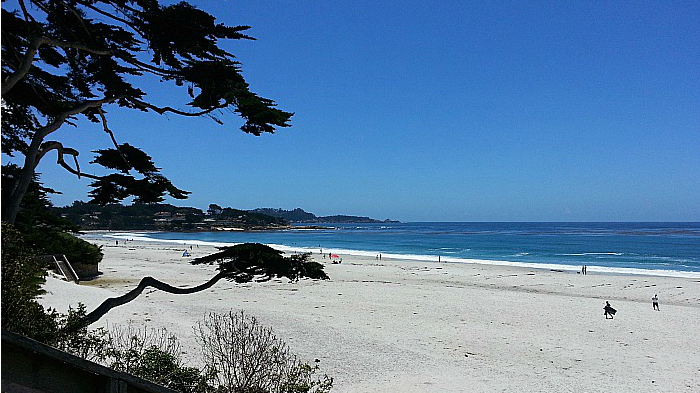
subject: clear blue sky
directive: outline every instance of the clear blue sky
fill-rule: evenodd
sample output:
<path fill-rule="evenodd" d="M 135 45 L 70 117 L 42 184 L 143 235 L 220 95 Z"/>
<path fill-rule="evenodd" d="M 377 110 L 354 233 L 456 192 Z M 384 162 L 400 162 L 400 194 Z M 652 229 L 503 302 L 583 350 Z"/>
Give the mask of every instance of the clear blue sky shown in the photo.
<path fill-rule="evenodd" d="M 259 207 L 301 208 L 319 214 L 348 214 L 412 221 L 700 221 L 700 4 L 696 1 L 291 1 L 211 1 L 193 1 L 228 25 L 246 24 L 257 41 L 239 41 L 228 45 L 243 64 L 243 73 L 256 93 L 275 100 L 282 109 L 295 112 L 291 127 L 260 138 L 240 133 L 241 120 L 229 114 L 223 127 L 209 120 L 110 111 L 110 123 L 118 140 L 144 148 L 177 186 L 192 192 L 191 198 L 174 204 L 204 208 L 211 203 L 245 209 Z M 59 206 L 86 199 L 88 180 L 79 181 L 47 160 L 39 168 L 46 184 L 65 192 L 53 200 Z M 91 149 L 109 147 L 109 141 L 98 125 L 81 125 L 80 129 L 64 128 L 56 136 L 83 150 L 81 165 L 87 170 Z M 173 90 L 150 93 L 151 100 L 160 104 L 172 103 Z"/>

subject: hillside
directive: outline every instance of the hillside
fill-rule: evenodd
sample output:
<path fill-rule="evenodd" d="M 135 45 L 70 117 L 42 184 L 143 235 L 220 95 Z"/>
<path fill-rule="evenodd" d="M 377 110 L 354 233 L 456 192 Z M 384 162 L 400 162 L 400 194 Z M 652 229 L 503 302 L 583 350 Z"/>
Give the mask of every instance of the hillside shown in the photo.
<path fill-rule="evenodd" d="M 275 217 L 281 218 L 291 223 L 383 223 L 398 222 L 398 221 L 386 219 L 387 220 L 379 220 L 361 216 L 342 215 L 320 216 L 305 211 L 299 208 L 291 210 L 287 210 L 271 208 L 260 208 L 249 211 L 252 212 L 259 213 Z"/>
<path fill-rule="evenodd" d="M 55 213 L 69 220 L 84 230 L 170 230 L 174 231 L 187 230 L 198 230 L 202 231 L 215 230 L 222 228 L 239 228 L 251 230 L 279 228 L 288 226 L 288 222 L 283 219 L 262 214 L 229 208 L 222 208 L 214 214 L 205 214 L 202 210 L 192 207 L 179 207 L 168 204 L 134 204 L 130 205 L 112 204 L 102 206 L 76 201 L 70 206 L 52 209 Z"/>

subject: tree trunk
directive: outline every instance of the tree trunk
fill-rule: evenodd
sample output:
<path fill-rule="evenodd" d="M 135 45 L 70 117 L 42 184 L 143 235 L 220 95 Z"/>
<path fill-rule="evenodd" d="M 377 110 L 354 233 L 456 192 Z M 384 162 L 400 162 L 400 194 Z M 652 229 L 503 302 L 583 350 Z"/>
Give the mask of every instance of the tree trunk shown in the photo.
<path fill-rule="evenodd" d="M 25 163 L 20 173 L 20 177 L 16 182 L 10 196 L 9 200 L 3 208 L 2 220 L 14 224 L 20 209 L 21 203 L 33 178 L 35 169 L 38 164 L 37 157 L 41 141 L 32 141 L 25 156 Z"/>
<path fill-rule="evenodd" d="M 81 113 L 90 108 L 101 107 L 101 105 L 113 102 L 125 96 L 118 96 L 116 97 L 105 97 L 101 99 L 86 101 L 67 111 L 60 113 L 55 119 L 45 126 L 36 131 L 29 146 L 25 155 L 25 163 L 21 172 L 20 178 L 11 194 L 10 201 L 6 209 L 3 210 L 3 220 L 13 224 L 16 220 L 17 215 L 20 209 L 21 202 L 34 175 L 34 172 L 43 154 L 40 156 L 41 146 L 46 137 L 62 126 L 67 119 L 71 116 Z"/>
<path fill-rule="evenodd" d="M 188 288 L 183 288 L 175 287 L 150 277 L 144 277 L 136 288 L 121 296 L 114 298 L 108 298 L 99 306 L 94 310 L 86 315 L 86 319 L 88 325 L 97 321 L 108 312 L 114 308 L 128 303 L 135 299 L 149 286 L 173 294 L 192 294 L 209 288 L 221 279 L 231 273 L 220 272 L 207 282 L 197 286 Z"/>

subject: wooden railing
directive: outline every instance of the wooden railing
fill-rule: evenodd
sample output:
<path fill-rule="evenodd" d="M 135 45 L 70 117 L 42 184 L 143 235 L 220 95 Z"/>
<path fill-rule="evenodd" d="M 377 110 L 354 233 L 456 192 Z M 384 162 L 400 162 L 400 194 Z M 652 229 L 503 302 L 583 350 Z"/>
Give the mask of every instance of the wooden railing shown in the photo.
<path fill-rule="evenodd" d="M 111 369 L 75 356 L 14 333 L 3 330 L 1 350 L 2 376 L 1 391 L 9 393 L 45 392 L 52 393 L 72 392 L 77 393 L 177 393 L 176 391 L 128 374 Z"/>

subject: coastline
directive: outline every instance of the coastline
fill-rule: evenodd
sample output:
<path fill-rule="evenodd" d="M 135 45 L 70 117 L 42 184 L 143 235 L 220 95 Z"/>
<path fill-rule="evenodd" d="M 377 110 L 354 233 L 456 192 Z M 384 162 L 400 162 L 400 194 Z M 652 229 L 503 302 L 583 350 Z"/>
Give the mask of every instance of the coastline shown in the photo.
<path fill-rule="evenodd" d="M 406 254 L 382 253 L 383 258 L 402 260 L 443 263 L 458 263 L 508 266 L 532 269 L 559 271 L 574 273 L 580 272 L 581 266 L 566 264 L 523 262 L 487 259 L 460 258 L 445 256 Z M 199 245 L 219 247 L 231 246 L 237 243 L 218 242 L 178 239 L 159 239 L 147 237 L 149 233 L 159 233 L 156 231 L 84 231 L 87 239 L 93 239 L 93 236 L 112 238 L 116 240 L 135 239 L 146 242 L 156 242 L 186 245 Z M 657 269 L 649 269 L 588 265 L 588 273 L 595 274 L 630 275 L 690 278 L 700 279 L 700 272 Z M 380 252 L 339 248 L 327 248 L 325 252 L 331 252 L 337 254 L 374 258 Z M 279 244 L 269 243 L 267 245 L 285 252 L 294 253 L 318 253 L 318 247 L 292 247 Z"/>
<path fill-rule="evenodd" d="M 149 289 L 136 300 L 111 311 L 93 327 L 118 325 L 128 322 L 166 328 L 180 337 L 185 358 L 196 365 L 198 351 L 191 328 L 206 313 L 243 309 L 273 329 L 303 361 L 320 360 L 321 371 L 335 377 L 334 392 L 420 391 L 479 391 L 558 392 L 562 391 L 689 392 L 700 390 L 700 338 L 696 327 L 700 316 L 700 279 L 606 274 L 583 275 L 522 267 L 481 264 L 445 263 L 345 255 L 341 264 L 331 264 L 317 253 L 311 257 L 325 265 L 331 281 L 302 280 L 295 284 L 280 280 L 239 285 L 223 281 L 208 290 L 189 295 L 173 295 Z M 113 238 L 89 239 L 102 246 L 106 257 L 100 265 L 101 277 L 77 285 L 53 279 L 48 280 L 42 303 L 62 311 L 81 300 L 90 311 L 106 298 L 123 294 L 148 275 L 182 288 L 202 283 L 215 274 L 215 265 L 190 265 L 182 253 L 189 245 L 135 239 L 116 246 Z M 606 300 L 619 310 L 614 320 L 605 320 L 601 309 Z M 193 258 L 215 251 L 212 245 L 192 245 Z M 662 311 L 652 311 L 650 298 L 658 293 Z"/>

